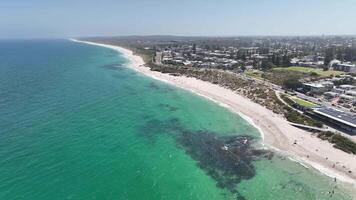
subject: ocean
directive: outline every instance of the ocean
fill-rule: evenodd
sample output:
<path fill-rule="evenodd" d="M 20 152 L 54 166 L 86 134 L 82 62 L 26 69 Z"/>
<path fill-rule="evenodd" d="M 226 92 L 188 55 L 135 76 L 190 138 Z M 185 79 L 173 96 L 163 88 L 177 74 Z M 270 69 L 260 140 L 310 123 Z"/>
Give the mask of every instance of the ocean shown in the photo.
<path fill-rule="evenodd" d="M 320 199 L 354 199 L 347 188 L 315 170 L 301 165 L 283 156 L 263 148 L 259 131 L 239 116 L 212 102 L 189 92 L 145 76 L 126 67 L 128 60 L 114 50 L 65 40 L 0 40 L 0 200 L 56 200 L 71 199 L 75 200 L 162 199 L 202 199 L 206 200 L 233 199 L 293 200 Z"/>

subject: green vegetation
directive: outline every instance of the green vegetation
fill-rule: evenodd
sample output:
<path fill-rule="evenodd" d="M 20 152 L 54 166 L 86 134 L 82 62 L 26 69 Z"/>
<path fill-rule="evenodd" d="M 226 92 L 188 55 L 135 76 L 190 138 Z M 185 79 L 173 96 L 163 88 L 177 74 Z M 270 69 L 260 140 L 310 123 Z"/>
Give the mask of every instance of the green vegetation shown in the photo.
<path fill-rule="evenodd" d="M 284 83 L 289 82 L 287 81 L 297 83 L 296 79 L 297 80 L 299 80 L 303 79 L 307 81 L 311 81 L 316 80 L 327 77 L 340 75 L 345 73 L 340 71 L 328 70 L 324 71 L 323 69 L 318 69 L 306 67 L 292 66 L 293 67 L 279 68 L 274 68 L 270 70 L 264 72 L 261 76 L 262 78 L 266 79 L 275 84 L 280 85 L 284 85 Z M 295 83 L 294 86 L 298 86 Z"/>
<path fill-rule="evenodd" d="M 307 101 L 306 101 L 297 97 L 291 97 L 290 99 L 294 101 L 296 103 L 307 108 L 310 108 L 315 106 L 317 105 L 311 102 Z"/>
<path fill-rule="evenodd" d="M 264 71 L 271 69 L 276 67 L 276 65 L 271 62 L 263 60 L 261 64 L 261 69 Z"/>
<path fill-rule="evenodd" d="M 288 112 L 286 113 L 285 114 L 286 119 L 291 122 L 293 123 L 307 125 L 307 126 L 311 126 L 321 128 L 323 127 L 323 125 L 322 123 L 315 120 L 300 113 L 299 112 L 292 109 L 288 107 Z"/>
<path fill-rule="evenodd" d="M 285 101 L 288 105 L 292 106 L 297 102 L 295 102 L 289 98 L 289 96 L 285 94 L 282 94 L 280 95 L 284 102 Z"/>
<path fill-rule="evenodd" d="M 331 143 L 334 144 L 333 146 L 345 152 L 355 154 L 356 156 L 356 143 L 351 140 L 350 139 L 339 134 L 334 133 L 330 131 L 325 131 L 327 132 L 322 132 L 318 134 L 318 137 L 323 140 L 327 140 Z"/>
<path fill-rule="evenodd" d="M 321 128 L 323 125 L 323 124 L 301 113 L 283 104 L 284 108 L 284 115 L 289 122 L 300 124 L 317 127 Z M 289 96 L 285 94 L 281 94 L 281 97 L 288 105 L 293 106 L 296 102 L 292 100 Z"/>
<path fill-rule="evenodd" d="M 250 77 L 259 79 L 263 79 L 262 76 L 263 72 L 255 70 L 246 70 L 244 73 L 245 75 Z"/>
<path fill-rule="evenodd" d="M 273 71 L 277 71 L 280 70 L 284 71 L 285 70 L 295 72 L 299 72 L 308 74 L 311 76 L 317 76 L 321 78 L 322 78 L 344 74 L 345 73 L 340 71 L 328 70 L 324 71 L 323 69 L 318 69 L 306 67 L 294 66 L 286 68 L 274 68 Z"/>
<path fill-rule="evenodd" d="M 283 85 L 284 88 L 291 89 L 295 90 L 302 87 L 303 86 L 301 82 L 296 78 L 292 78 L 284 80 L 282 85 Z"/>
<path fill-rule="evenodd" d="M 294 80 L 305 79 L 311 76 L 308 74 L 296 71 L 282 70 L 276 70 L 272 69 L 272 70 L 267 71 L 262 74 L 262 78 L 266 79 L 275 84 L 280 85 L 281 85 L 288 80 Z"/>
<path fill-rule="evenodd" d="M 286 112 L 284 114 L 287 120 L 293 123 L 301 124 L 311 126 L 317 127 L 321 128 L 323 125 L 322 123 L 311 118 L 303 114 L 302 114 L 295 110 L 287 106 L 285 106 L 286 108 L 285 107 Z M 281 97 L 283 100 L 284 101 L 291 106 L 293 106 L 296 102 L 289 97 L 289 96 L 285 94 L 281 94 Z"/>

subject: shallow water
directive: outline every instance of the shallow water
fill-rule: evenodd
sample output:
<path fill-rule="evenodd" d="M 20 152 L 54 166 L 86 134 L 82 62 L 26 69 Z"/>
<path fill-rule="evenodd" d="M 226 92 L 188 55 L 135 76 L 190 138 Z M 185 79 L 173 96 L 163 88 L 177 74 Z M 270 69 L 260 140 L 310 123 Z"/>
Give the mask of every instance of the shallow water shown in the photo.
<path fill-rule="evenodd" d="M 112 50 L 63 40 L 9 40 L 0 42 L 0 199 L 12 200 L 25 199 L 173 199 L 352 199 L 351 194 L 327 177 L 271 152 L 259 150 L 260 135 L 256 129 L 240 117 L 213 103 L 191 93 L 157 81 L 125 68 L 126 59 Z"/>

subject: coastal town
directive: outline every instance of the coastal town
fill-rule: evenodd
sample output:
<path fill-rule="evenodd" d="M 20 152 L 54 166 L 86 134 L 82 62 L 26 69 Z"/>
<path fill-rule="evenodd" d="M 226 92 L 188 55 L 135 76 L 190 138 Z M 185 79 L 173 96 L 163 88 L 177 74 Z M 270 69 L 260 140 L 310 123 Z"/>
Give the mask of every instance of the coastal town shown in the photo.
<path fill-rule="evenodd" d="M 261 98 L 251 96 L 255 88 L 267 91 L 273 91 L 286 105 L 306 117 L 301 120 L 289 120 L 295 124 L 308 125 L 312 131 L 314 126 L 335 132 L 356 141 L 356 37 L 349 36 L 291 37 L 190 37 L 168 36 L 152 36 L 140 37 L 131 36 L 127 37 L 105 38 L 102 42 L 120 45 L 132 49 L 144 58 L 147 64 L 151 69 L 172 74 L 186 73 L 190 76 L 194 76 L 188 71 L 208 71 L 216 73 L 233 75 L 240 83 L 230 86 L 235 90 L 261 104 L 267 100 L 273 101 L 274 96 L 269 94 Z M 282 113 L 278 107 L 265 106 L 277 113 Z M 222 80 L 218 80 L 214 83 L 229 85 Z M 242 82 L 247 82 L 255 87 L 243 86 Z M 101 41 L 101 38 L 91 38 L 91 40 Z M 308 123 L 311 119 L 314 123 Z"/>
<path fill-rule="evenodd" d="M 292 98 L 298 100 L 292 104 L 302 111 L 308 110 L 309 115 L 338 130 L 352 135 L 356 135 L 356 118 L 355 114 L 356 102 L 356 76 L 356 38 L 304 38 L 300 39 L 294 38 L 283 38 L 279 40 L 271 38 L 259 38 L 252 40 L 245 46 L 233 46 L 241 43 L 240 39 L 231 42 L 230 46 L 219 46 L 215 44 L 209 45 L 209 43 L 195 42 L 188 43 L 184 42 L 175 42 L 156 48 L 155 56 L 153 60 L 156 65 L 166 65 L 229 70 L 253 79 L 268 81 L 268 77 L 263 77 L 264 71 L 273 70 L 272 73 L 280 73 L 277 71 L 295 72 L 308 74 L 310 77 L 298 79 L 294 77 L 285 80 L 279 85 L 274 83 L 274 88 L 279 91 L 287 92 L 293 96 L 297 96 Z"/>
<path fill-rule="evenodd" d="M 355 76 L 353 72 L 355 65 L 355 44 L 356 38 L 350 37 L 252 37 L 220 38 L 165 36 L 130 36 L 126 37 L 84 38 L 85 43 L 109 48 L 121 52 L 130 60 L 129 67 L 148 76 L 198 94 L 222 105 L 237 113 L 257 128 L 262 135 L 263 143 L 282 154 L 287 154 L 292 159 L 311 166 L 336 180 L 341 180 L 354 186 L 356 175 L 356 165 L 354 161 L 356 153 L 356 134 L 355 100 L 353 95 L 355 90 Z M 262 47 L 261 43 L 269 44 Z M 220 147 L 226 150 L 227 146 Z"/>

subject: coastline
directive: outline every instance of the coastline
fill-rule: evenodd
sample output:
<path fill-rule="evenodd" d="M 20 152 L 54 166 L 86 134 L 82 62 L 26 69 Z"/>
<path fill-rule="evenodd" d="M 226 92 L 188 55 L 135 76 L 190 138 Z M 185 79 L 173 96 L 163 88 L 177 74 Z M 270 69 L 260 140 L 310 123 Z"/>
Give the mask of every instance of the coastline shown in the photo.
<path fill-rule="evenodd" d="M 156 79 L 176 86 L 194 93 L 217 103 L 240 115 L 243 118 L 260 131 L 262 140 L 262 144 L 280 153 L 288 156 L 292 161 L 300 163 L 304 167 L 312 167 L 324 174 L 328 176 L 349 184 L 356 188 L 356 157 L 334 148 L 330 143 L 321 140 L 307 132 L 292 126 L 283 118 L 279 115 L 274 113 L 266 108 L 230 90 L 214 84 L 193 78 L 181 76 L 173 76 L 155 71 L 151 71 L 148 67 L 144 66 L 144 62 L 142 58 L 133 54 L 130 50 L 117 46 L 77 40 L 71 39 L 72 41 L 95 45 L 112 49 L 122 53 L 129 61 L 128 67 L 129 67 L 148 76 Z M 298 141 L 296 145 L 293 144 L 296 139 Z M 352 170 L 352 173 L 347 172 Z"/>

